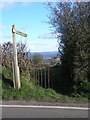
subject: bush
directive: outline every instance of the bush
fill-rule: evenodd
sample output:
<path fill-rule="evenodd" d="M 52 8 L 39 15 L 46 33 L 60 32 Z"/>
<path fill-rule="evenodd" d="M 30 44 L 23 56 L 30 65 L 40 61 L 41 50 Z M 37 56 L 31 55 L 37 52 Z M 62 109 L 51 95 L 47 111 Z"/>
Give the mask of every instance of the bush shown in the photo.
<path fill-rule="evenodd" d="M 35 64 L 42 64 L 43 62 L 43 55 L 39 54 L 40 53 L 36 53 L 33 55 L 32 62 Z"/>

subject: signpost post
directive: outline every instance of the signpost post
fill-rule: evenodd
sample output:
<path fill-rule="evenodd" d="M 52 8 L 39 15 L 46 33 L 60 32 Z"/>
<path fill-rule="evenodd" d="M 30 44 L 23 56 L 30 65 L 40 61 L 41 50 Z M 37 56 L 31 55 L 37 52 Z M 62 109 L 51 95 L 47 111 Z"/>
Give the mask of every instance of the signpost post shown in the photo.
<path fill-rule="evenodd" d="M 20 75 L 18 63 L 17 55 L 17 51 L 16 38 L 16 34 L 20 35 L 24 37 L 27 37 L 27 34 L 21 32 L 16 30 L 15 25 L 12 25 L 12 30 L 13 44 L 13 49 L 14 55 L 14 59 L 13 68 L 14 66 L 13 71 L 13 75 L 14 87 L 18 89 L 21 87 L 20 80 Z"/>

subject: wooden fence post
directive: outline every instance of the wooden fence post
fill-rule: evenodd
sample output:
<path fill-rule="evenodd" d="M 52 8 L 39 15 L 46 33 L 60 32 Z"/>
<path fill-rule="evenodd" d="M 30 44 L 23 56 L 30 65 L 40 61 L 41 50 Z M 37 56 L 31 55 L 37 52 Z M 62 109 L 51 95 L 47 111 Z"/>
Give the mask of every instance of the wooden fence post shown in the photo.
<path fill-rule="evenodd" d="M 46 65 L 44 70 L 45 74 L 44 72 L 45 79 L 45 89 L 46 87 Z"/>
<path fill-rule="evenodd" d="M 48 67 L 48 88 L 50 88 L 50 76 L 49 69 L 49 65 Z"/>
<path fill-rule="evenodd" d="M 41 86 L 43 86 L 43 85 L 42 81 L 43 83 L 42 78 L 42 74 L 43 76 L 42 71 L 43 70 L 41 65 Z"/>

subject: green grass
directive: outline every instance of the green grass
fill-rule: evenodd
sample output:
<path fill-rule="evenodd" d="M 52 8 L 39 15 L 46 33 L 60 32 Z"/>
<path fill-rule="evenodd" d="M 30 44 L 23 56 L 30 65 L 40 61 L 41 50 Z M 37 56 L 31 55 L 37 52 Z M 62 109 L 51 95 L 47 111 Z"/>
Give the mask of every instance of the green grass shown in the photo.
<path fill-rule="evenodd" d="M 2 97 L 2 66 L 0 64 L 0 100 Z"/>
<path fill-rule="evenodd" d="M 21 75 L 21 88 L 18 90 L 13 88 L 12 75 L 12 71 L 9 69 L 3 69 L 2 72 L 3 72 L 2 77 L 3 75 L 2 80 L 2 99 L 7 100 L 36 100 L 49 101 L 53 101 L 68 102 L 88 102 L 88 99 L 80 95 L 76 96 L 72 96 L 72 97 L 64 95 L 58 93 L 57 94 L 55 90 L 49 89 L 45 89 L 37 85 L 36 87 L 34 80 L 31 80 L 31 81 L 27 79 L 28 78 L 24 75 Z"/>
<path fill-rule="evenodd" d="M 2 81 L 0 79 L 0 99 L 2 99 Z"/>

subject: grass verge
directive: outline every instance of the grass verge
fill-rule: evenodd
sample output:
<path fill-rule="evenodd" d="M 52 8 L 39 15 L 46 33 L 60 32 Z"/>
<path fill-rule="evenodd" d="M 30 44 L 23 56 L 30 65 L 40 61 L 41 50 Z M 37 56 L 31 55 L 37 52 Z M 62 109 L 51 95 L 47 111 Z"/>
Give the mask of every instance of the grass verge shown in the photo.
<path fill-rule="evenodd" d="M 74 102 L 78 102 L 82 103 L 80 102 L 84 103 L 83 102 L 87 103 L 88 101 L 88 99 L 83 96 L 79 95 L 80 94 L 72 96 L 68 96 L 57 93 L 56 92 L 55 90 L 49 89 L 45 89 L 37 85 L 36 87 L 34 80 L 28 80 L 26 76 L 25 75 L 21 75 L 21 88 L 18 90 L 13 88 L 12 72 L 10 69 L 3 69 L 2 72 L 2 99 L 5 100 L 35 100 L 48 101 L 52 101 L 67 102 L 73 103 Z"/>

